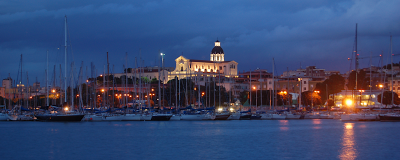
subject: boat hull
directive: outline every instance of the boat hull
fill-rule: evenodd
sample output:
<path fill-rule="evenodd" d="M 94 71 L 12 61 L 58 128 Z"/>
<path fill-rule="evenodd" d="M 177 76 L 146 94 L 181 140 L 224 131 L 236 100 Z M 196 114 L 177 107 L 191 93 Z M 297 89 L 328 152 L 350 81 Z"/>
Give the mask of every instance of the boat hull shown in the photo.
<path fill-rule="evenodd" d="M 282 120 L 286 119 L 286 115 L 276 114 L 272 114 L 272 120 Z"/>
<path fill-rule="evenodd" d="M 286 119 L 300 119 L 301 115 L 296 115 L 298 114 L 294 115 L 296 114 L 287 114 L 286 117 Z"/>
<path fill-rule="evenodd" d="M 250 120 L 251 119 L 251 115 L 250 114 L 246 114 L 244 115 L 240 115 L 240 120 Z"/>
<path fill-rule="evenodd" d="M 96 115 L 88 114 L 87 116 L 86 114 L 82 120 L 85 121 L 102 121 L 102 117 L 104 117 L 100 115 Z"/>
<path fill-rule="evenodd" d="M 180 121 L 181 120 L 181 116 L 179 115 L 173 115 L 170 119 L 170 121 Z"/>
<path fill-rule="evenodd" d="M 125 114 L 122 120 L 123 121 L 140 121 L 141 119 L 141 114 Z"/>
<path fill-rule="evenodd" d="M 7 121 L 8 119 L 8 118 L 7 114 L 1 113 L 0 114 L 0 121 Z"/>
<path fill-rule="evenodd" d="M 142 114 L 140 120 L 145 121 L 150 121 L 152 119 L 152 115 L 148 114 Z"/>
<path fill-rule="evenodd" d="M 157 115 L 152 115 L 151 121 L 169 121 L 171 119 L 172 115 L 170 114 L 159 114 Z"/>
<path fill-rule="evenodd" d="M 391 115 L 379 115 L 380 121 L 389 122 L 400 121 L 400 116 L 396 115 L 397 116 Z"/>
<path fill-rule="evenodd" d="M 192 121 L 203 120 L 204 116 L 205 115 L 200 114 L 188 115 L 183 114 L 182 116 L 181 114 L 181 120 Z"/>
<path fill-rule="evenodd" d="M 213 120 L 226 120 L 231 116 L 228 114 L 217 114 L 216 116 L 215 114 L 215 119 Z"/>
<path fill-rule="evenodd" d="M 102 117 L 104 118 L 101 120 L 106 121 L 121 121 L 124 117 L 124 115 L 117 115 L 107 116 L 107 115 Z"/>
<path fill-rule="evenodd" d="M 60 121 L 58 122 L 67 121 L 81 121 L 83 119 L 84 115 L 82 114 L 68 114 L 66 115 L 36 115 L 37 120 L 44 121 Z"/>

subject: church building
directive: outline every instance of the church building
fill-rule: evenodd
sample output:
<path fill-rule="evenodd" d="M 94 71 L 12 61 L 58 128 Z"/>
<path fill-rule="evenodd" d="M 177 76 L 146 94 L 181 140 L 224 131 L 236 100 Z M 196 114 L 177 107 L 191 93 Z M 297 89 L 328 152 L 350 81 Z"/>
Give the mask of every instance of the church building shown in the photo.
<path fill-rule="evenodd" d="M 234 61 L 225 61 L 224 51 L 221 47 L 220 42 L 217 40 L 215 43 L 215 45 L 210 54 L 210 60 L 201 60 L 189 59 L 183 56 L 179 56 L 176 60 L 176 66 L 174 71 L 169 72 L 168 80 L 174 79 L 176 77 L 180 79 L 185 79 L 183 78 L 191 77 L 202 85 L 206 82 L 210 82 L 217 77 L 221 76 L 221 79 L 230 78 L 234 78 L 238 76 L 238 63 Z"/>

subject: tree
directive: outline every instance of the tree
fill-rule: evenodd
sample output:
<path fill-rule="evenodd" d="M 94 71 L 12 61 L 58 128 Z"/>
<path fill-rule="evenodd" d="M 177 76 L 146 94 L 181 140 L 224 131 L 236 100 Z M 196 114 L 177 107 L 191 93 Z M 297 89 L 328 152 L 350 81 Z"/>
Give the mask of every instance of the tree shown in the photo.
<path fill-rule="evenodd" d="M 370 79 L 366 77 L 366 74 L 364 70 L 359 70 L 359 71 L 356 76 L 356 71 L 352 71 L 349 76 L 348 81 L 348 82 L 347 86 L 349 90 L 365 90 L 369 89 L 369 83 Z M 357 80 L 357 89 L 356 86 L 356 78 Z"/>
<path fill-rule="evenodd" d="M 242 105 L 248 100 L 248 98 L 249 92 L 247 91 L 242 91 L 241 93 L 240 91 L 239 98 L 239 99 Z"/>
<path fill-rule="evenodd" d="M 378 102 L 382 103 L 382 104 L 387 105 L 392 103 L 392 92 L 390 91 L 384 91 L 383 96 L 383 102 L 381 100 L 381 95 L 383 94 L 379 94 L 377 100 L 378 98 Z M 399 99 L 397 93 L 393 92 L 394 102 L 394 104 L 399 105 L 400 103 L 400 97 Z"/>
<path fill-rule="evenodd" d="M 308 106 L 312 106 L 312 103 L 314 107 L 316 105 L 321 105 L 321 98 L 319 94 L 312 91 L 304 91 L 306 92 L 302 92 L 301 100 L 302 104 L 303 105 Z"/>

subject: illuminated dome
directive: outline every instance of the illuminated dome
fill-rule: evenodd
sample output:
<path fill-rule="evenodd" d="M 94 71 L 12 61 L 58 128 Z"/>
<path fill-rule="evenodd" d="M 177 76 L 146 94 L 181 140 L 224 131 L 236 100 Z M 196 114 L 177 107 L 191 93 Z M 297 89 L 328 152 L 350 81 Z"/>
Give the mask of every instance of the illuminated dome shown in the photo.
<path fill-rule="evenodd" d="M 215 43 L 215 47 L 212 49 L 211 54 L 224 54 L 224 52 L 220 45 L 220 42 L 217 40 Z"/>

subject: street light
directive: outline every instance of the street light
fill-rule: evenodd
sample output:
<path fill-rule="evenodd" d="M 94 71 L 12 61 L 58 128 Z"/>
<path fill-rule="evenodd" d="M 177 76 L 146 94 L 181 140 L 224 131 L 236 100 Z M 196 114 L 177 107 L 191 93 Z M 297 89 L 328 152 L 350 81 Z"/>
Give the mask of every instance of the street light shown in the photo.
<path fill-rule="evenodd" d="M 313 110 L 313 93 L 311 93 L 312 102 L 311 106 Z M 321 92 L 316 90 L 315 89 L 314 93 L 318 93 L 317 94 Z"/>
<path fill-rule="evenodd" d="M 366 91 L 364 90 L 359 90 L 360 94 L 360 105 L 362 105 L 361 101 L 362 103 L 362 93 Z"/>
<path fill-rule="evenodd" d="M 256 87 L 253 87 L 254 91 L 255 89 L 256 95 L 256 110 L 257 108 L 257 91 Z"/>

